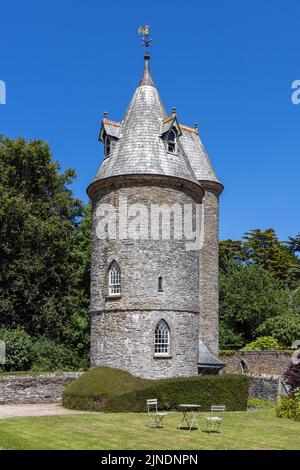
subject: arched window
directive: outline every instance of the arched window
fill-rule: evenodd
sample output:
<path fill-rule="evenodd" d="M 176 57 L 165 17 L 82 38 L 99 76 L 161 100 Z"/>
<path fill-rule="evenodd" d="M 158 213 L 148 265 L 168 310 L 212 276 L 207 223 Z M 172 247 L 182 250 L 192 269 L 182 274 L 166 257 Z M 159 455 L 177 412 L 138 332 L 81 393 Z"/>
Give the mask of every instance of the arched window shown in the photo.
<path fill-rule="evenodd" d="M 114 260 L 109 269 L 109 295 L 114 296 L 112 295 L 117 295 L 121 293 L 121 273 L 120 268 L 117 262 L 115 261 Z"/>
<path fill-rule="evenodd" d="M 168 355 L 170 352 L 170 332 L 169 328 L 167 324 L 164 320 L 160 320 L 157 325 L 155 331 L 155 355 Z"/>
<path fill-rule="evenodd" d="M 111 139 L 110 137 L 106 135 L 105 139 L 104 140 L 104 150 L 105 158 L 109 157 L 111 152 Z"/>
<path fill-rule="evenodd" d="M 245 361 L 243 360 L 241 360 L 240 363 L 241 369 L 243 374 L 244 372 L 245 374 L 248 373 L 248 367 Z"/>
<path fill-rule="evenodd" d="M 177 134 L 176 136 L 176 132 L 173 128 L 168 132 L 167 137 L 167 144 L 168 152 L 172 153 L 176 153 L 176 140 Z"/>
<path fill-rule="evenodd" d="M 161 292 L 163 291 L 163 281 L 162 276 L 159 276 L 158 281 L 158 291 Z"/>

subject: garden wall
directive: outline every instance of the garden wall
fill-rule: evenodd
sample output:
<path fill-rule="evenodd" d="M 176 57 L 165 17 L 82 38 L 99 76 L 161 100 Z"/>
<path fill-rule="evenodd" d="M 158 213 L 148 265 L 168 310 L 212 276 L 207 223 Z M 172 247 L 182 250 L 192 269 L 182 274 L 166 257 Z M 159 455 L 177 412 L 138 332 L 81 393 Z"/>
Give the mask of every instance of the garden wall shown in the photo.
<path fill-rule="evenodd" d="M 249 392 L 249 396 L 261 399 L 263 400 L 276 402 L 278 397 L 279 389 L 279 378 L 273 377 L 268 377 L 270 378 L 265 377 L 249 376 L 250 381 Z"/>
<path fill-rule="evenodd" d="M 0 376 L 0 405 L 9 404 L 22 404 L 45 403 L 59 403 L 62 399 L 62 393 L 65 387 L 74 380 L 80 377 L 84 373 L 80 372 L 67 372 L 65 373 L 47 373 L 36 375 L 12 375 Z M 276 401 L 278 390 L 278 377 L 260 377 L 249 375 L 250 383 L 249 395 L 270 401 Z"/>
<path fill-rule="evenodd" d="M 282 351 L 236 351 L 233 355 L 229 355 L 220 353 L 220 357 L 226 364 L 225 368 L 222 371 L 222 373 L 239 373 L 243 372 L 247 374 L 255 375 L 282 376 L 287 369 L 291 360 L 291 353 Z"/>
<path fill-rule="evenodd" d="M 82 375 L 82 372 L 67 372 L 63 373 L 48 373 L 36 375 L 10 375 L 0 376 L 0 405 L 7 404 L 22 404 L 45 403 L 56 403 L 61 402 L 63 389 L 72 381 L 76 379 Z"/>

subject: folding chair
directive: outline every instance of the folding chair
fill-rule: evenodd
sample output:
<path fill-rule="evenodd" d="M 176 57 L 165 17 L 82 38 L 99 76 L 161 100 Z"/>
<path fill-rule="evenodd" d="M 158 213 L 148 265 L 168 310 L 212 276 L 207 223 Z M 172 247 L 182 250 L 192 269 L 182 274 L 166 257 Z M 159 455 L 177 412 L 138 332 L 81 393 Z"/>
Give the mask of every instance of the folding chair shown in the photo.
<path fill-rule="evenodd" d="M 214 412 L 215 413 L 225 412 L 225 405 L 212 405 L 211 408 L 210 416 L 205 418 L 206 420 L 206 431 L 210 433 L 211 431 L 221 432 L 220 428 L 223 420 L 223 418 L 219 416 L 214 416 Z"/>
<path fill-rule="evenodd" d="M 148 399 L 147 402 L 148 415 L 149 415 L 151 420 L 148 426 L 156 429 L 158 428 L 162 428 L 163 426 L 163 421 L 164 417 L 169 413 L 163 412 L 159 412 L 158 410 L 157 403 L 157 399 Z"/>

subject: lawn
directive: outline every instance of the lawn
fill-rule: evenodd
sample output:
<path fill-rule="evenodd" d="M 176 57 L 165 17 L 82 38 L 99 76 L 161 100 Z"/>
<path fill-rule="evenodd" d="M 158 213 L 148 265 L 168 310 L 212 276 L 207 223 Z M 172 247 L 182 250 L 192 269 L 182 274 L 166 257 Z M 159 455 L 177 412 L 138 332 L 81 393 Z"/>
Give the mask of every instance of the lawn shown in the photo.
<path fill-rule="evenodd" d="M 178 431 L 176 427 L 180 418 L 179 413 L 170 413 L 165 419 L 165 428 L 156 430 L 147 427 L 148 419 L 147 414 L 123 413 L 90 413 L 74 415 L 22 418 L 13 418 L 0 421 L 0 448 L 7 449 L 129 449 L 160 449 L 164 450 L 179 449 L 191 450 L 218 449 L 300 449 L 300 423 L 276 418 L 272 409 L 258 411 L 238 412 L 226 412 L 224 416 L 223 433 L 210 435 L 203 431 L 205 414 L 200 414 L 200 431 Z"/>

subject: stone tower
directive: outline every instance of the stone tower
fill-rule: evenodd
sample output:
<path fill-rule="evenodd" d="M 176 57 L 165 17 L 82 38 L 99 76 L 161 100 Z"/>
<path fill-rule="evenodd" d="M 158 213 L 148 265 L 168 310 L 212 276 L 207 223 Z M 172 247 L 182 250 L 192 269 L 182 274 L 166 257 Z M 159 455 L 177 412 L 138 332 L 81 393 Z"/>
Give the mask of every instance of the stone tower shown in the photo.
<path fill-rule="evenodd" d="M 102 121 L 99 139 L 104 143 L 104 159 L 97 174 L 87 190 L 92 201 L 93 213 L 93 245 L 91 275 L 91 312 L 92 320 L 91 343 L 91 367 L 102 365 L 126 370 L 135 375 L 148 378 L 161 378 L 179 376 L 191 376 L 206 372 L 217 372 L 223 365 L 216 356 L 218 352 L 218 198 L 223 188 L 214 172 L 198 135 L 198 129 L 183 125 L 178 122 L 175 108 L 168 115 L 150 75 L 149 64 L 150 57 L 146 52 L 143 76 L 133 96 L 123 120 L 119 122 L 108 119 L 106 112 Z M 190 214 L 192 227 L 200 232 L 196 217 L 201 208 L 201 226 L 204 230 L 201 236 L 197 237 L 196 248 L 188 250 L 186 239 L 175 231 L 180 227 L 186 208 L 192 208 Z"/>

